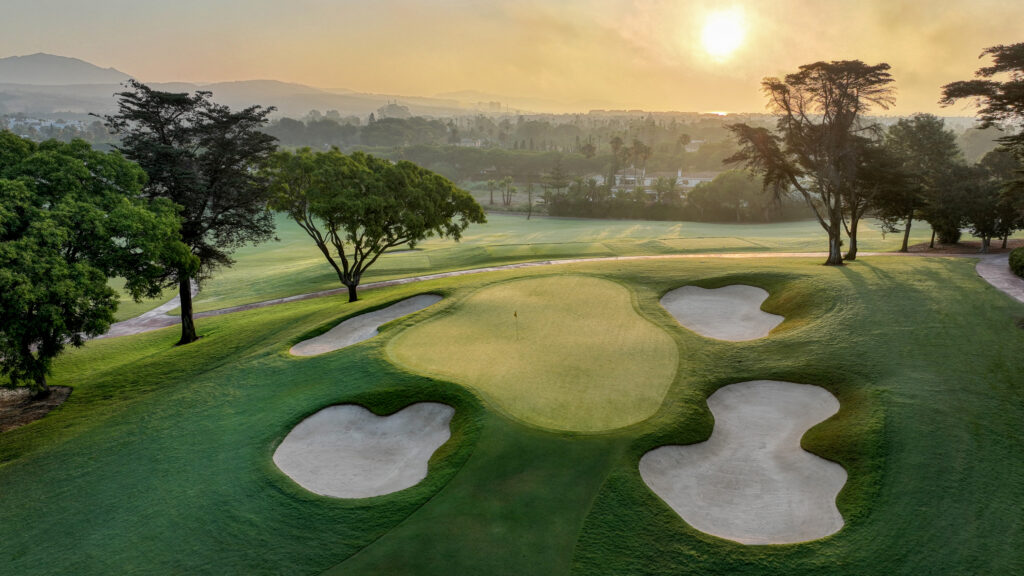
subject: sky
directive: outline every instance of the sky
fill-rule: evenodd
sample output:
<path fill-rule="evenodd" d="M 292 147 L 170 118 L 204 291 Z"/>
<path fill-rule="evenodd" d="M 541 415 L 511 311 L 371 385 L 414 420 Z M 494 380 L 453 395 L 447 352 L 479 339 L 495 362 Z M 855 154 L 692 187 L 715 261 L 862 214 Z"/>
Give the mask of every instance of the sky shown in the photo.
<path fill-rule="evenodd" d="M 332 89 L 426 97 L 462 90 L 552 100 L 570 108 L 633 108 L 651 110 L 761 112 L 766 108 L 759 82 L 766 76 L 781 76 L 814 61 L 851 59 L 891 64 L 898 99 L 889 114 L 924 112 L 970 116 L 974 110 L 967 104 L 942 109 L 937 104 L 942 84 L 967 79 L 986 61 L 977 58 L 986 46 L 1024 41 L 1024 2 L 1015 0 L 744 0 L 726 2 L 679 0 L 226 0 L 4 0 L 0 12 L 0 57 L 44 52 L 79 58 L 104 67 L 113 67 L 145 81 L 207 82 L 256 79 L 273 79 Z M 725 11 L 740 29 L 736 50 L 726 55 L 710 55 L 702 33 L 710 16 Z"/>

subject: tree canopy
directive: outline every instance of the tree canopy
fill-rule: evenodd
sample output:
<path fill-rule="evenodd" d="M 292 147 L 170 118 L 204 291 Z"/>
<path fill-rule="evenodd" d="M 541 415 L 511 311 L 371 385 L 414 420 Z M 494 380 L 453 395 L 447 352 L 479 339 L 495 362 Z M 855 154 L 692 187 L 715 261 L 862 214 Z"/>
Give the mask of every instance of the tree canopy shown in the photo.
<path fill-rule="evenodd" d="M 997 176 L 1003 183 L 1001 187 L 1001 210 L 1016 209 L 1017 221 L 1024 220 L 1024 203 L 1020 199 L 1024 194 L 1024 42 L 1008 45 L 999 45 L 987 48 L 980 55 L 992 57 L 992 65 L 978 69 L 973 80 L 953 82 L 943 87 L 943 94 L 940 103 L 948 106 L 961 99 L 973 99 L 979 108 L 977 113 L 983 127 L 1011 128 L 997 141 L 1015 157 L 1017 166 L 1012 171 L 1004 170 L 1002 174 Z M 1005 227 L 1013 228 L 1008 219 L 1009 214 L 1003 212 L 1000 221 L 1006 221 Z M 1010 159 L 1003 157 L 1004 163 Z M 989 165 L 990 174 L 993 166 Z M 1013 178 L 1008 178 L 1010 171 Z M 983 248 L 987 248 L 986 241 Z"/>
<path fill-rule="evenodd" d="M 861 156 L 866 141 L 876 130 L 876 126 L 863 123 L 863 114 L 874 106 L 886 110 L 894 101 L 889 64 L 868 65 L 858 60 L 848 61 L 818 62 L 801 66 L 798 71 L 782 78 L 768 77 L 763 80 L 762 87 L 769 100 L 769 107 L 777 117 L 776 131 L 740 123 L 729 126 L 741 148 L 739 152 L 727 159 L 727 163 L 740 163 L 761 174 L 764 187 L 779 194 L 793 189 L 805 199 L 829 237 L 829 256 L 826 264 L 841 265 L 843 260 L 841 252 L 844 206 L 857 196 L 857 172 L 864 168 Z"/>
<path fill-rule="evenodd" d="M 37 390 L 46 390 L 46 377 L 52 361 L 67 345 L 80 346 L 85 338 L 102 334 L 109 328 L 119 299 L 107 282 L 110 276 L 126 278 L 125 288 L 136 298 L 158 296 L 167 266 L 189 267 L 192 258 L 180 240 L 177 208 L 165 199 L 144 200 L 139 197 L 146 181 L 146 173 L 117 153 L 99 153 L 80 139 L 67 144 L 50 141 L 35 145 L 6 132 L 0 132 L 0 372 L 16 385 L 27 384 Z"/>
<path fill-rule="evenodd" d="M 232 265 L 231 252 L 244 245 L 264 241 L 274 237 L 274 219 L 267 207 L 269 196 L 268 184 L 257 168 L 276 150 L 275 138 L 261 131 L 273 109 L 253 106 L 236 112 L 213 102 L 211 93 L 200 91 L 193 94 L 161 92 L 133 80 L 127 84 L 128 90 L 118 94 L 118 113 L 104 117 L 107 126 L 122 137 L 118 148 L 126 157 L 137 162 L 149 177 L 143 193 L 147 198 L 166 198 L 181 207 L 183 241 L 199 261 L 198 269 L 168 270 L 169 281 L 178 283 L 182 310 L 182 344 L 194 341 L 197 337 L 192 316 L 191 283 L 208 277 L 219 267 Z"/>
<path fill-rule="evenodd" d="M 407 161 L 392 162 L 359 152 L 347 156 L 336 149 L 325 152 L 313 152 L 306 147 L 295 152 L 281 151 L 274 155 L 263 174 L 269 179 L 274 195 L 272 205 L 275 209 L 286 212 L 314 241 L 349 292 L 349 301 L 357 301 L 357 288 L 365 272 L 386 250 L 405 245 L 412 246 L 433 235 L 458 239 L 469 224 L 486 222 L 484 211 L 468 193 L 459 189 L 447 179 Z"/>
<path fill-rule="evenodd" d="M 993 62 L 991 66 L 982 67 L 975 72 L 976 79 L 950 83 L 943 87 L 943 93 L 940 103 L 948 106 L 961 99 L 973 99 L 979 107 L 977 116 L 982 122 L 982 128 L 1007 124 L 1015 125 L 1018 129 L 1024 127 L 1024 42 L 1008 45 L 999 45 L 986 48 L 980 56 L 990 56 Z M 1019 131 L 1014 134 L 1009 134 L 1001 138 L 1001 142 L 1011 147 L 1024 147 L 1024 132 Z"/>
<path fill-rule="evenodd" d="M 953 230 L 946 229 L 951 225 L 948 213 L 951 207 L 948 202 L 958 194 L 947 192 L 947 186 L 956 167 L 964 164 L 954 133 L 946 129 L 941 118 L 929 114 L 919 114 L 901 120 L 889 127 L 885 135 L 884 145 L 900 170 L 888 178 L 890 185 L 875 198 L 875 215 L 879 217 L 887 231 L 898 231 L 901 225 L 904 236 L 901 251 L 907 252 L 910 229 L 915 218 L 922 218 L 928 221 L 936 232 L 941 230 L 944 237 L 949 237 L 960 228 L 952 223 Z"/>

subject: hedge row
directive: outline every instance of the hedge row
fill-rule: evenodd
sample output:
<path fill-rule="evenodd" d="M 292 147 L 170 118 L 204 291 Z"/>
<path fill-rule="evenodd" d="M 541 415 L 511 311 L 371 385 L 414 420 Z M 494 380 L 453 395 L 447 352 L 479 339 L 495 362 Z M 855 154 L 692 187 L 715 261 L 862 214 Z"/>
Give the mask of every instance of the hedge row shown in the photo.
<path fill-rule="evenodd" d="M 1018 276 L 1024 277 L 1024 247 L 1020 247 L 1013 250 L 1010 255 L 1009 261 L 1010 269 Z"/>

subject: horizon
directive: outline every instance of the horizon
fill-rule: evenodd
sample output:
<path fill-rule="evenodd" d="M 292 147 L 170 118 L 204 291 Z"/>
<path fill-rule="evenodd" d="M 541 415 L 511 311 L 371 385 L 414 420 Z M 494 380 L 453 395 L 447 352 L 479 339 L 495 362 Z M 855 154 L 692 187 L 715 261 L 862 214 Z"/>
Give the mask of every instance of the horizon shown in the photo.
<path fill-rule="evenodd" d="M 419 98 L 448 98 L 460 92 L 479 92 L 481 97 L 500 97 L 505 105 L 528 100 L 549 105 L 533 112 L 567 113 L 594 110 L 765 113 L 760 79 L 795 72 L 800 65 L 822 60 L 860 59 L 868 63 L 889 62 L 898 89 L 895 107 L 871 112 L 878 116 L 905 116 L 921 111 L 949 117 L 974 116 L 970 103 L 942 109 L 938 103 L 942 84 L 973 77 L 983 48 L 1019 40 L 1015 24 L 1024 16 L 1024 6 L 993 0 L 948 2 L 938 6 L 918 0 L 872 1 L 858 5 L 810 0 L 784 0 L 773 9 L 750 1 L 711 4 L 695 2 L 570 1 L 553 7 L 537 2 L 450 0 L 427 6 L 411 0 L 386 0 L 369 6 L 347 1 L 336 4 L 304 0 L 287 9 L 267 0 L 250 1 L 244 9 L 225 3 L 184 2 L 171 6 L 143 6 L 120 0 L 99 7 L 63 0 L 42 3 L 12 0 L 0 40 L 0 55 L 18 56 L 45 53 L 79 59 L 103 68 L 113 68 L 147 83 L 211 83 L 268 80 L 305 85 L 316 89 Z"/>

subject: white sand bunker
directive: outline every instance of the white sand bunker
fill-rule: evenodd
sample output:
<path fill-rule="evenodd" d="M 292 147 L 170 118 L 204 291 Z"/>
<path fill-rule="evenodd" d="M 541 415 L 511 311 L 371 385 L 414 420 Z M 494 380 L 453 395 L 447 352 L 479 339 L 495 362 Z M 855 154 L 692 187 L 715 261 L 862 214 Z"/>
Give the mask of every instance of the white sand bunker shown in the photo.
<path fill-rule="evenodd" d="M 367 313 L 345 320 L 330 330 L 318 336 L 294 345 L 290 350 L 291 354 L 297 356 L 315 356 L 353 345 L 376 336 L 381 325 L 423 309 L 440 301 L 442 296 L 430 294 L 424 294 L 400 301 L 386 308 Z"/>
<path fill-rule="evenodd" d="M 816 386 L 773 381 L 753 381 L 725 386 L 709 397 L 708 404 L 715 418 L 715 427 L 708 442 L 686 446 L 664 446 L 648 452 L 640 461 L 640 472 L 646 484 L 693 527 L 709 534 L 746 544 L 781 544 L 807 541 L 824 537 L 840 530 L 844 523 L 835 503 L 836 497 L 846 481 L 846 471 L 839 465 L 800 449 L 800 440 L 807 429 L 837 412 L 840 404 L 828 391 Z"/>
<path fill-rule="evenodd" d="M 664 295 L 660 302 L 683 326 L 709 338 L 733 341 L 743 341 L 765 337 L 775 327 L 783 321 L 784 317 L 762 311 L 760 307 L 770 294 L 759 287 L 744 285 L 731 285 L 716 289 L 706 289 L 695 286 L 685 286 L 671 291 Z"/>
<path fill-rule="evenodd" d="M 430 456 L 450 438 L 449 424 L 454 414 L 453 407 L 438 403 L 416 403 L 390 416 L 381 417 L 360 406 L 342 405 L 325 408 L 301 422 L 290 432 L 274 453 L 273 460 L 280 469 L 303 487 L 318 494 L 342 498 L 363 498 L 391 493 L 414 486 L 426 477 Z"/>

